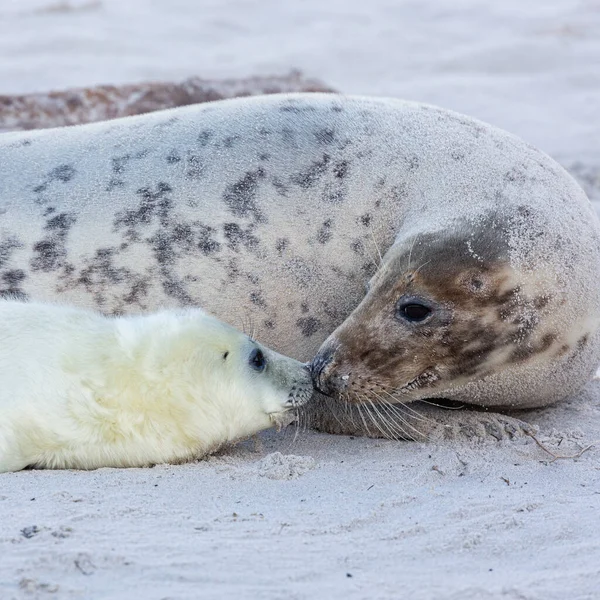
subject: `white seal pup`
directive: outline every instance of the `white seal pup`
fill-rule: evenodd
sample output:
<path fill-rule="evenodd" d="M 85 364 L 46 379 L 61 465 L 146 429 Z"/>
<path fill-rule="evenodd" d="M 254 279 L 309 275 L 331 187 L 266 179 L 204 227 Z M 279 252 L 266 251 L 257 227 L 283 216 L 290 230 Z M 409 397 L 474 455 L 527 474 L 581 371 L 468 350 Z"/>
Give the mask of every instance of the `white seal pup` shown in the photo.
<path fill-rule="evenodd" d="M 26 467 L 92 469 L 102 467 L 139 467 L 161 462 L 179 462 L 201 457 L 226 443 L 250 436 L 280 420 L 285 412 L 308 401 L 313 391 L 307 366 L 271 351 L 240 332 L 197 309 L 170 310 L 145 316 L 105 317 L 94 312 L 57 305 L 0 300 L 0 472 L 20 470 Z"/>
<path fill-rule="evenodd" d="M 398 100 L 318 94 L 296 94 L 221 101 L 108 122 L 53 130 L 6 134 L 0 137 L 0 292 L 38 299 L 66 301 L 112 313 L 147 311 L 163 305 L 198 305 L 233 325 L 249 318 L 257 328 L 257 337 L 268 346 L 302 361 L 311 359 L 334 330 L 313 364 L 314 384 L 335 398 L 343 422 L 347 405 L 416 400 L 420 398 L 447 398 L 481 406 L 522 408 L 548 405 L 578 391 L 592 375 L 600 360 L 600 225 L 588 199 L 572 178 L 548 156 L 504 131 L 447 110 Z"/>

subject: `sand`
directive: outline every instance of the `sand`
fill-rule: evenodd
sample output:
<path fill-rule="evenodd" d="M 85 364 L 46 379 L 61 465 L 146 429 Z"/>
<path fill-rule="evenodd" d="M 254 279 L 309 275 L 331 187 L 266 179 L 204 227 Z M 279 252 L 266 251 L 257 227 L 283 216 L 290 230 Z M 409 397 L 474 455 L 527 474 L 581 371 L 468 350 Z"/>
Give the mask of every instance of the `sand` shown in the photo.
<path fill-rule="evenodd" d="M 503 442 L 464 438 L 426 444 L 343 437 L 291 431 L 270 433 L 197 463 L 148 469 L 80 471 L 31 471 L 0 475 L 0 599 L 257 599 L 590 600 L 600 598 L 600 444 L 575 458 L 555 460 L 527 436 Z M 0 94 L 17 94 L 76 86 L 204 77 L 234 77 L 287 72 L 294 66 L 345 92 L 389 95 L 431 102 L 482 118 L 516 133 L 548 152 L 573 172 L 593 200 L 600 201 L 600 6 L 596 0 L 476 2 L 317 0 L 284 3 L 276 0 L 171 0 L 167 2 L 132 0 L 17 0 L 0 4 Z M 600 437 L 600 379 L 575 398 L 556 407 L 520 415 L 539 428 L 538 438 L 555 453 L 574 456 Z"/>

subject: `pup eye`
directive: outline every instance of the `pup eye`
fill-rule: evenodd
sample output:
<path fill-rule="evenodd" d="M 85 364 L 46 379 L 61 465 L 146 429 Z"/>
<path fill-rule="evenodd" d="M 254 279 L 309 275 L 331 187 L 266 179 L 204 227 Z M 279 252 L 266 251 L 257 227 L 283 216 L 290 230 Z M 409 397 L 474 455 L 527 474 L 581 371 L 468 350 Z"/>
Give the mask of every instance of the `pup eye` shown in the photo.
<path fill-rule="evenodd" d="M 224 355 L 222 355 L 224 360 L 227 359 L 228 355 L 229 355 L 229 351 L 227 351 L 222 354 Z"/>
<path fill-rule="evenodd" d="M 259 348 L 254 348 L 250 354 L 249 359 L 249 363 L 252 368 L 258 372 L 262 372 L 266 366 L 266 359 L 263 353 Z"/>
<path fill-rule="evenodd" d="M 426 319 L 431 314 L 432 310 L 427 306 L 414 302 L 400 304 L 398 311 L 399 315 L 409 322 L 420 322 Z"/>

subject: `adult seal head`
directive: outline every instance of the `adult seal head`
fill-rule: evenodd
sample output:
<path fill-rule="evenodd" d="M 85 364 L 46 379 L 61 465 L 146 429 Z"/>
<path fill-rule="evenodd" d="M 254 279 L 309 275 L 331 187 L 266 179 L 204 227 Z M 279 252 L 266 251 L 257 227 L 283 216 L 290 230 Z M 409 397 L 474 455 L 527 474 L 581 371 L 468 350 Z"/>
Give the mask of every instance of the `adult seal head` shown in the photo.
<path fill-rule="evenodd" d="M 332 396 L 343 423 L 346 406 L 362 401 L 362 407 L 425 397 L 443 397 L 486 406 L 529 407 L 549 404 L 576 392 L 588 379 L 599 361 L 600 277 L 599 222 L 582 190 L 552 159 L 514 136 L 473 119 L 435 107 L 389 99 L 298 94 L 229 100 L 84 126 L 0 136 L 0 213 L 0 292 L 32 298 L 67 301 L 115 314 L 188 304 L 199 305 L 231 324 L 251 323 L 262 343 L 303 361 L 315 358 L 313 373 L 316 386 Z M 319 415 L 315 424 L 334 430 L 334 421 Z"/>
<path fill-rule="evenodd" d="M 370 282 L 367 295 L 351 315 L 329 336 L 312 363 L 313 379 L 319 391 L 351 403 L 404 403 L 424 398 L 445 398 L 488 407 L 527 408 L 543 406 L 577 390 L 577 382 L 566 383 L 578 371 L 584 381 L 596 367 L 598 315 L 593 303 L 595 286 L 583 283 L 573 262 L 557 264 L 557 250 L 546 244 L 547 232 L 534 229 L 524 206 L 512 215 L 494 211 L 474 219 L 463 218 L 452 227 L 433 232 L 427 225 L 400 238 L 384 256 L 379 269 Z"/>

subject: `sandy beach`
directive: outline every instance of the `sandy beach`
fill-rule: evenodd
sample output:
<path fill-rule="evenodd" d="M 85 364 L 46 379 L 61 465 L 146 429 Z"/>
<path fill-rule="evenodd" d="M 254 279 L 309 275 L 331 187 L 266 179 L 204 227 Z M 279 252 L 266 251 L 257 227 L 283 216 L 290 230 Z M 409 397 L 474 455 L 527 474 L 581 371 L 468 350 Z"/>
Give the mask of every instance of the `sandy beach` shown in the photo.
<path fill-rule="evenodd" d="M 574 398 L 557 406 L 517 415 L 537 428 L 536 440 L 524 434 L 509 440 L 463 436 L 442 442 L 417 443 L 334 436 L 307 431 L 269 432 L 197 463 L 141 469 L 102 469 L 94 471 L 27 471 L 0 475 L 0 599 L 168 600 L 210 599 L 528 600 L 600 600 L 600 379 L 596 379 Z M 515 133 L 553 156 L 576 177 L 598 208 L 600 204 L 600 3 L 596 0 L 557 0 L 524 2 L 348 1 L 154 0 L 17 0 L 0 3 L 0 94 L 18 94 L 79 86 L 204 77 L 241 77 L 285 73 L 295 67 L 343 92 L 392 96 L 433 103 L 475 116 Z"/>

